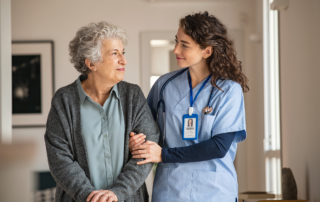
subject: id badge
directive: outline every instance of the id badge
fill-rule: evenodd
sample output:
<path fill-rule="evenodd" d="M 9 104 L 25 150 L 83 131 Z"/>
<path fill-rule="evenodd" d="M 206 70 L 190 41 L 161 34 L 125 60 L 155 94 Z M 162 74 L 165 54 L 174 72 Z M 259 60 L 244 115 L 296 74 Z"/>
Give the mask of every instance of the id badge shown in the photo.
<path fill-rule="evenodd" d="M 190 115 L 189 114 L 185 114 L 184 116 L 183 114 L 182 127 L 182 139 L 185 140 L 196 140 L 198 137 L 198 114 L 194 114 Z"/>

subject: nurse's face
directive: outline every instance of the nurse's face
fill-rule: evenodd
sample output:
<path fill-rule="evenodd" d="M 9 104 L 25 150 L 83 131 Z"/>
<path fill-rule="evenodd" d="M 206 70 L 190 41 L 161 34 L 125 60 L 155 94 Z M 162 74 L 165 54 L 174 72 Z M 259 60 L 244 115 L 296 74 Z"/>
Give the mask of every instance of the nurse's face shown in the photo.
<path fill-rule="evenodd" d="M 200 47 L 200 45 L 195 42 L 189 35 L 185 34 L 183 29 L 180 27 L 178 30 L 175 41 L 176 41 L 175 47 L 173 51 L 175 53 L 177 61 L 178 66 L 183 68 L 186 67 L 194 67 L 206 65 L 206 49 L 202 50 Z"/>

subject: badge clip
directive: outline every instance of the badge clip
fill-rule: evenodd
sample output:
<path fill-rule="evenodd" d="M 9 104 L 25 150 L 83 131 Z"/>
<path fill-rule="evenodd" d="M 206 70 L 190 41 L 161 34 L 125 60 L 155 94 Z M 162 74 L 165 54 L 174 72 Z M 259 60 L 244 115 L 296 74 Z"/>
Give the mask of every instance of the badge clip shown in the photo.
<path fill-rule="evenodd" d="M 193 113 L 193 107 L 189 107 L 189 115 L 190 117 Z"/>

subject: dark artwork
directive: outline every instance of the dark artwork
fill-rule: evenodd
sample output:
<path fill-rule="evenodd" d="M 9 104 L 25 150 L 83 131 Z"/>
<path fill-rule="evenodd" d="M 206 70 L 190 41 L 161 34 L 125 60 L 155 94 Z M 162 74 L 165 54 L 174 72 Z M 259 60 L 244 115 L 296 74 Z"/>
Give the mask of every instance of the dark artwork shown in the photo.
<path fill-rule="evenodd" d="M 41 74 L 40 69 L 41 69 L 40 65 L 41 57 L 40 55 L 13 55 L 12 58 L 12 113 L 15 114 L 41 113 Z"/>

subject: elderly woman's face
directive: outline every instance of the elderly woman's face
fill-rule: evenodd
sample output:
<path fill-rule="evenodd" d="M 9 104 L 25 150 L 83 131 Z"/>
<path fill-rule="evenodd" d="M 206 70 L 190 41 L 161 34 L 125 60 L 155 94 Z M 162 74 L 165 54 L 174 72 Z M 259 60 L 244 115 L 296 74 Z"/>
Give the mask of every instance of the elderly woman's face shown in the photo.
<path fill-rule="evenodd" d="M 124 47 L 122 41 L 119 39 L 106 39 L 105 41 L 104 39 L 101 49 L 101 53 L 103 61 L 96 64 L 95 65 L 97 69 L 96 71 L 100 76 L 105 78 L 106 80 L 114 83 L 115 84 L 123 80 L 124 78 L 125 66 L 127 62 L 124 56 Z"/>

